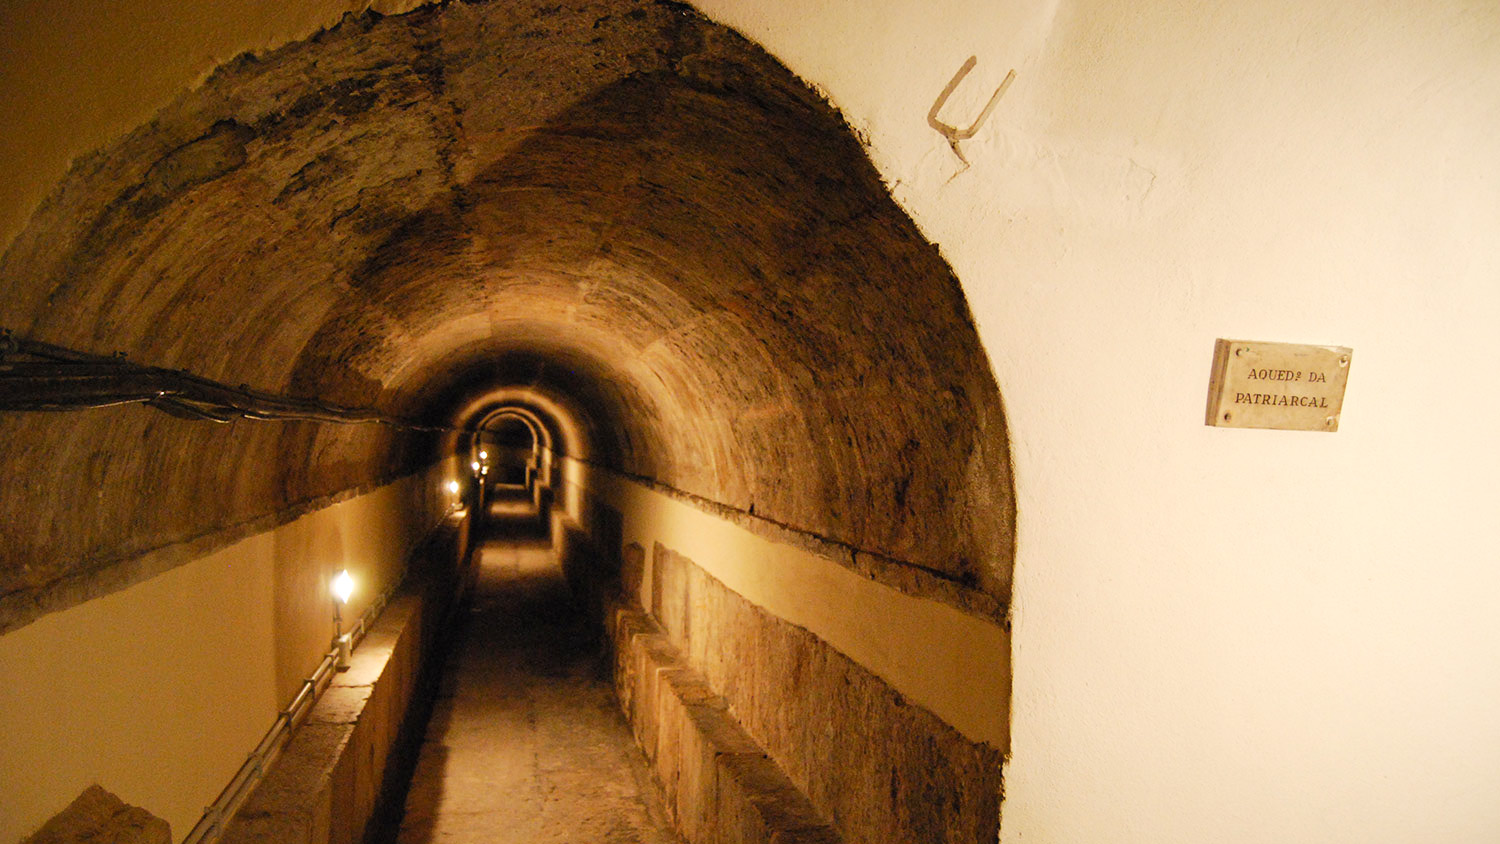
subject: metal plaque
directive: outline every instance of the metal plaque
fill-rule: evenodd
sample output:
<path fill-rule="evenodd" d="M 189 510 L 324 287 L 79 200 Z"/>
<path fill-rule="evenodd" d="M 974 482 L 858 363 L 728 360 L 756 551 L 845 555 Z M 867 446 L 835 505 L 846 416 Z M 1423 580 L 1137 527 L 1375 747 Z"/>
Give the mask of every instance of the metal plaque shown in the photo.
<path fill-rule="evenodd" d="M 1207 424 L 1212 426 L 1324 431 L 1337 431 L 1352 353 L 1351 348 L 1219 339 L 1216 344 L 1213 370 L 1210 383 Z"/>

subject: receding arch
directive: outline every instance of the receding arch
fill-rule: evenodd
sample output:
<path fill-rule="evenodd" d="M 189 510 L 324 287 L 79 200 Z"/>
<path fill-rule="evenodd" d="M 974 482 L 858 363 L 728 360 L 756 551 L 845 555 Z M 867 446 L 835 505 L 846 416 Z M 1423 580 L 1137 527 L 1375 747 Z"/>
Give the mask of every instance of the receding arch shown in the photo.
<path fill-rule="evenodd" d="M 520 408 L 505 407 L 488 414 L 478 425 L 481 434 L 489 433 L 494 444 L 500 448 L 506 462 L 501 468 L 503 482 L 530 484 L 538 478 L 544 486 L 550 486 L 551 443 L 545 427 L 531 414 Z M 511 432 L 522 431 L 522 437 L 516 439 Z"/>

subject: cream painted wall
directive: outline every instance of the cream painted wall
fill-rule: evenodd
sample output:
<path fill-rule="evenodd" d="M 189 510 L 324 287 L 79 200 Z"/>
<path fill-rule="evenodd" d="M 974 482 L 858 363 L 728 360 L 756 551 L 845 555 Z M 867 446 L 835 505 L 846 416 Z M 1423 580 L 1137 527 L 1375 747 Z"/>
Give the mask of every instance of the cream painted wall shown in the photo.
<path fill-rule="evenodd" d="M 192 826 L 273 721 L 277 710 L 271 605 L 274 537 L 263 533 L 130 588 L 45 617 L 0 638 L 0 809 L 0 841 L 15 842 L 32 832 L 94 782 L 167 820 L 179 840 Z"/>
<path fill-rule="evenodd" d="M 1222 0 L 1200 4 L 1046 0 L 1001 5 L 983 0 L 701 0 L 705 12 L 746 32 L 827 93 L 865 136 L 896 197 L 940 247 L 963 283 L 1008 406 L 1016 465 L 1020 528 L 1014 622 L 1015 699 L 1002 840 L 1009 842 L 1490 842 L 1500 838 L 1500 718 L 1500 623 L 1496 622 L 1500 453 L 1490 435 L 1500 396 L 1488 387 L 1500 298 L 1500 8 L 1491 1 Z M 40 2 L 3 5 L 1 120 L 34 134 L 7 132 L 2 160 L 36 162 L 37 175 L 9 170 L 0 199 L 0 239 L 6 240 L 66 161 L 138 123 L 223 57 L 291 37 L 343 7 L 312 2 L 205 5 L 113 26 L 96 17 L 38 18 Z M 1329 434 L 1206 429 L 1201 418 L 1215 337 L 1352 345 L 1355 354 L 1340 432 Z M 988 123 L 963 148 L 973 167 L 962 169 L 924 116 L 938 92 L 971 53 L 980 61 L 942 116 L 964 125 L 1012 66 L 1018 77 Z M 41 37 L 46 56 L 17 49 Z"/>
<path fill-rule="evenodd" d="M 0 638 L 0 842 L 15 842 L 32 832 L 94 782 L 167 820 L 180 842 L 230 779 L 327 650 L 334 634 L 328 580 L 339 568 L 348 568 L 358 584 L 345 617 L 351 621 L 402 572 L 408 552 L 448 505 L 440 486 L 455 465 L 452 461 L 306 515 L 279 528 L 249 538 L 134 586 L 50 615 Z"/>

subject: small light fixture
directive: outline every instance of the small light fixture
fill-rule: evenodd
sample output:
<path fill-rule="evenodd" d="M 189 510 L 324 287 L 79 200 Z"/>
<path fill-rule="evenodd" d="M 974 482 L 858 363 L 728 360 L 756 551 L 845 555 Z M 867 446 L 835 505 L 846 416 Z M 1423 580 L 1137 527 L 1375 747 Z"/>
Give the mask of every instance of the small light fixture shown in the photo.
<path fill-rule="evenodd" d="M 460 483 L 456 480 L 450 480 L 446 485 L 449 493 L 456 496 L 460 491 Z"/>
<path fill-rule="evenodd" d="M 481 464 L 477 461 L 471 462 L 471 468 L 474 472 L 478 473 L 481 468 Z"/>
<path fill-rule="evenodd" d="M 345 570 L 340 570 L 334 578 L 331 585 L 333 594 L 340 604 L 347 604 L 354 590 L 354 582 L 352 576 Z"/>
<path fill-rule="evenodd" d="M 330 583 L 334 606 L 335 642 L 337 653 L 336 669 L 345 670 L 349 668 L 352 651 L 351 634 L 342 631 L 341 607 L 347 604 L 354 590 L 354 580 L 346 569 L 341 569 Z"/>
<path fill-rule="evenodd" d="M 481 450 L 478 454 L 479 459 L 482 461 L 488 459 L 487 451 Z"/>

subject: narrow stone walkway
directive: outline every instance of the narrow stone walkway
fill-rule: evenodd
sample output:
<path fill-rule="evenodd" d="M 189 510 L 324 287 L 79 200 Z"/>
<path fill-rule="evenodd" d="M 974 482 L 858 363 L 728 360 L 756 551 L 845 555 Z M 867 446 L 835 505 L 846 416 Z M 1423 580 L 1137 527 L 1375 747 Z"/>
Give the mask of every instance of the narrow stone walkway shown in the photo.
<path fill-rule="evenodd" d="M 487 541 L 479 548 L 479 581 L 466 629 L 449 659 L 408 794 L 397 844 L 588 844 L 680 844 L 663 816 L 643 760 L 617 707 L 605 667 L 565 584 L 556 556 L 534 521 L 517 517 L 518 504 L 502 502 L 493 508 Z"/>

